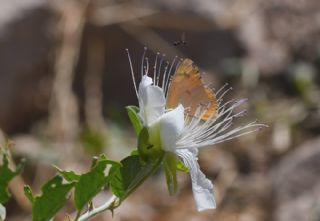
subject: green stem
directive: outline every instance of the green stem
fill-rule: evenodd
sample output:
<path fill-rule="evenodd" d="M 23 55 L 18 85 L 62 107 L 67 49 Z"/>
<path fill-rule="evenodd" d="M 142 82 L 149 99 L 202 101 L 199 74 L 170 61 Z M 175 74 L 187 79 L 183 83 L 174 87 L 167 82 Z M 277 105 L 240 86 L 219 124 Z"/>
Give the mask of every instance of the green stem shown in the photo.
<path fill-rule="evenodd" d="M 77 212 L 75 219 L 75 221 L 78 221 L 81 214 L 81 210 Z"/>
<path fill-rule="evenodd" d="M 157 162 L 146 176 L 138 183 L 136 185 L 124 198 L 120 199 L 117 196 L 113 195 L 112 196 L 109 200 L 102 205 L 87 212 L 81 216 L 77 219 L 74 221 L 84 221 L 88 220 L 94 216 L 107 210 L 111 208 L 113 209 L 119 206 L 125 198 L 126 198 L 144 182 L 147 178 L 155 173 L 155 171 L 157 171 L 161 165 L 162 161 L 163 161 L 164 153 L 162 153 Z"/>
<path fill-rule="evenodd" d="M 112 195 L 112 196 L 107 202 L 102 205 L 98 207 L 93 209 L 93 210 L 87 212 L 77 219 L 75 220 L 78 221 L 84 221 L 88 220 L 94 216 L 107 210 L 110 209 L 111 206 L 113 206 L 113 204 L 118 198 L 114 195 Z"/>

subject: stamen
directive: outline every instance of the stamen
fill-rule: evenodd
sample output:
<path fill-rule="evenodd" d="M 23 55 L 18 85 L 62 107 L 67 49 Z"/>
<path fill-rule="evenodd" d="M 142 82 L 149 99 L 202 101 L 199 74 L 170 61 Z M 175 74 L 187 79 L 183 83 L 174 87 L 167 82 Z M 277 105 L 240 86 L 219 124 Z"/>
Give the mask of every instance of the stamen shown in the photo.
<path fill-rule="evenodd" d="M 181 58 L 175 67 L 175 69 L 174 73 L 175 73 L 177 69 L 180 65 L 182 63 L 183 59 Z"/>
<path fill-rule="evenodd" d="M 169 88 L 170 88 L 172 78 L 170 76 L 168 83 L 166 87 L 167 89 L 165 93 L 165 97 L 167 97 L 168 89 Z M 175 69 L 173 73 L 175 73 L 180 64 L 181 64 L 182 60 L 181 58 L 180 61 L 176 64 Z M 169 73 L 171 74 L 171 70 L 172 70 L 170 67 Z M 173 62 L 172 64 L 171 68 L 173 66 Z M 177 57 L 176 55 L 175 59 Z"/>
<path fill-rule="evenodd" d="M 166 98 L 167 96 L 168 89 L 170 85 L 170 78 L 172 71 L 172 69 L 176 61 L 177 57 L 178 56 L 175 56 L 172 62 L 169 70 L 168 75 L 164 88 L 165 89 L 164 92 Z"/>
<path fill-rule="evenodd" d="M 147 49 L 147 47 L 144 47 L 144 50 L 141 63 L 141 80 L 144 74 L 143 72 L 144 70 L 144 66 L 145 56 Z"/>
<path fill-rule="evenodd" d="M 162 82 L 162 88 L 165 94 L 165 85 L 167 74 L 169 63 L 170 62 L 166 61 L 166 66 L 164 68 L 164 72 Z"/>
<path fill-rule="evenodd" d="M 135 76 L 132 65 L 131 57 L 128 49 L 126 49 L 127 54 L 129 61 L 130 68 L 133 81 L 135 92 L 138 99 L 138 93 L 136 84 L 135 80 Z"/>
<path fill-rule="evenodd" d="M 153 80 L 155 86 L 156 84 L 156 79 L 157 75 L 156 77 L 157 70 L 156 72 L 157 67 L 157 63 L 158 57 L 160 53 L 158 51 L 156 54 L 154 65 L 153 69 L 154 67 L 154 71 Z"/>
<path fill-rule="evenodd" d="M 256 131 L 261 129 L 261 127 L 265 127 L 265 125 L 261 124 L 257 124 L 256 122 L 252 122 L 244 126 L 242 126 L 230 131 L 230 132 L 218 137 L 217 138 L 212 140 L 215 144 L 223 142 L 229 140 L 245 135 Z M 243 131 L 250 128 L 254 127 L 255 127 L 255 129 L 247 131 L 240 133 L 237 132 Z"/>
<path fill-rule="evenodd" d="M 234 89 L 231 87 L 230 87 L 224 91 L 221 95 L 218 95 L 219 98 L 217 99 L 218 103 L 221 99 L 222 101 L 222 98 L 230 91 Z"/>
<path fill-rule="evenodd" d="M 159 66 L 157 74 L 157 84 L 155 85 L 159 86 L 159 82 L 161 74 L 161 69 L 162 65 L 165 55 L 166 54 L 162 54 Z"/>
<path fill-rule="evenodd" d="M 145 73 L 148 77 L 149 69 L 149 62 L 148 57 L 145 58 L 146 64 L 146 70 L 145 68 L 146 73 Z"/>
<path fill-rule="evenodd" d="M 230 104 L 231 103 L 235 102 L 237 100 L 234 99 L 230 99 L 232 100 L 228 101 L 222 105 L 218 105 L 218 109 L 217 112 L 219 113 L 224 111 L 226 106 Z"/>
<path fill-rule="evenodd" d="M 221 91 L 225 89 L 224 88 L 228 86 L 230 84 L 226 83 L 216 92 L 216 96 L 218 96 Z"/>
<path fill-rule="evenodd" d="M 144 74 L 145 75 L 147 75 L 148 77 L 147 66 L 145 65 L 143 66 Z"/>
<path fill-rule="evenodd" d="M 201 119 L 206 113 L 208 106 L 199 105 L 196 110 L 195 114 L 189 121 L 185 121 L 186 125 L 178 142 L 177 143 L 177 148 L 182 149 L 198 148 L 219 143 L 224 141 L 233 139 L 243 135 L 257 131 L 266 126 L 267 125 L 259 124 L 255 121 L 245 125 L 229 130 L 234 124 L 233 123 L 234 119 L 244 116 L 246 113 L 246 109 L 236 113 L 233 113 L 234 109 L 243 104 L 248 99 L 241 99 L 236 101 L 234 100 L 229 101 L 218 107 L 218 116 L 212 114 L 204 123 Z M 227 92 L 220 90 L 221 96 L 222 96 Z"/>

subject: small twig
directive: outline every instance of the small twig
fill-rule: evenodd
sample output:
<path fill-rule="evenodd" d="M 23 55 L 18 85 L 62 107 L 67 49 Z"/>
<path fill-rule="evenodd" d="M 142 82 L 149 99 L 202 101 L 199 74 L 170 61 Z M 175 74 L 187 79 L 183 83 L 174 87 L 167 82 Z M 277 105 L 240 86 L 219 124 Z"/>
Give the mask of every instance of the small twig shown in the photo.
<path fill-rule="evenodd" d="M 110 209 L 110 208 L 118 198 L 114 195 L 112 195 L 112 196 L 107 202 L 102 205 L 98 207 L 93 209 L 93 210 L 87 212 L 81 216 L 77 219 L 74 220 L 76 221 L 84 221 L 88 220 L 94 216 L 107 210 Z"/>
<path fill-rule="evenodd" d="M 60 43 L 56 53 L 56 59 L 54 63 L 54 70 L 55 76 L 54 76 L 52 92 L 50 103 L 49 120 L 49 134 L 56 140 L 66 145 L 72 145 L 76 138 L 79 127 L 79 109 L 76 95 L 75 94 L 72 89 L 72 85 L 74 80 L 76 66 L 78 61 L 84 28 L 85 27 L 90 0 L 80 1 L 75 0 L 73 1 L 66 1 L 61 4 L 56 4 L 57 11 L 61 17 L 60 21 L 58 24 L 57 28 L 61 30 Z M 63 149 L 72 152 L 72 148 L 65 148 Z M 58 145 L 62 147 L 64 145 Z"/>
<path fill-rule="evenodd" d="M 23 189 L 25 183 L 21 175 L 19 175 L 13 179 L 10 183 L 9 186 L 10 190 L 14 197 L 14 198 L 19 206 L 24 210 L 28 212 L 29 212 L 32 210 L 32 206 L 29 200 L 25 197 Z"/>
<path fill-rule="evenodd" d="M 89 37 L 87 44 L 88 52 L 87 67 L 85 75 L 85 116 L 87 125 L 90 130 L 97 131 L 105 130 L 105 121 L 104 121 L 102 108 L 103 104 L 103 99 L 102 86 L 104 67 L 105 49 L 104 43 L 102 38 L 96 36 L 94 37 Z"/>

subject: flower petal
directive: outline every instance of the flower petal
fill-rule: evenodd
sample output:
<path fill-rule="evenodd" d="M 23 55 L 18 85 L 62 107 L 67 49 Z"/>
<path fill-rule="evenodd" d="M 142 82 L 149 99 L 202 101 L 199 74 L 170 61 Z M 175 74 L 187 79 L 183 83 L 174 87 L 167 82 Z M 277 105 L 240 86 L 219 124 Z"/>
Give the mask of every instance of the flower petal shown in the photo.
<path fill-rule="evenodd" d="M 176 144 L 176 143 L 183 130 L 184 126 L 184 108 L 181 104 L 179 106 L 172 110 L 164 114 L 160 119 L 160 136 L 162 148 L 167 151 L 174 152 L 175 154 Z"/>
<path fill-rule="evenodd" d="M 152 85 L 152 80 L 149 76 L 144 75 L 139 86 L 139 95 L 138 97 L 140 110 L 139 115 L 141 118 L 143 122 L 143 124 L 149 126 L 154 122 L 161 116 L 162 116 L 165 110 L 165 99 L 163 91 L 160 87 Z"/>
<path fill-rule="evenodd" d="M 194 153 L 189 150 L 184 149 L 180 149 L 176 151 L 177 155 L 181 157 L 184 163 L 190 170 L 190 175 L 191 175 L 193 195 L 196 202 L 198 211 L 202 211 L 208 209 L 212 209 L 216 208 L 216 204 L 213 193 L 213 185 L 211 181 L 205 177 L 205 176 L 201 171 L 198 163 L 197 160 L 196 153 L 197 155 L 197 149 L 193 149 Z"/>
<path fill-rule="evenodd" d="M 151 86 L 153 82 L 152 78 L 151 78 L 146 75 L 144 75 L 141 80 L 140 84 L 139 85 L 139 95 L 143 89 L 144 91 L 146 87 Z"/>

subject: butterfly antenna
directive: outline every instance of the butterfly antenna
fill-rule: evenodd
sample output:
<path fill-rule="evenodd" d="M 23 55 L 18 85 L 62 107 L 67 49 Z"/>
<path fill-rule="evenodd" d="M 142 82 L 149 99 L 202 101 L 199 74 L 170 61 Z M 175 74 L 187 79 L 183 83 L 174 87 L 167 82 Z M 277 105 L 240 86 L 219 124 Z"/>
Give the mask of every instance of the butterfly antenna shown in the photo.
<path fill-rule="evenodd" d="M 126 49 L 127 54 L 129 62 L 131 73 L 133 81 L 134 87 L 136 94 L 137 98 L 138 96 L 137 87 L 136 85 L 135 76 L 132 65 L 131 57 L 128 49 Z"/>

